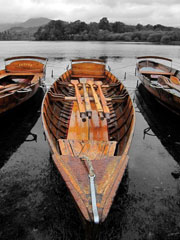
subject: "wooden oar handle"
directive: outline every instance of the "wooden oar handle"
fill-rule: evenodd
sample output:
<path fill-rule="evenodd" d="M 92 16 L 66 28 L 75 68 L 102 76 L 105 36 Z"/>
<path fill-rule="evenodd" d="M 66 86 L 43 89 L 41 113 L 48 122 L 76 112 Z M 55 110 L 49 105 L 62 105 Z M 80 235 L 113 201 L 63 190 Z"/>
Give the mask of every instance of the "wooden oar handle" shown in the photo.
<path fill-rule="evenodd" d="M 169 80 L 168 78 L 163 76 L 159 76 L 158 78 L 158 82 L 162 85 L 166 85 L 171 88 L 176 90 L 176 91 L 180 92 L 180 87 L 179 86 L 174 84 L 170 82 L 170 78 Z"/>
<path fill-rule="evenodd" d="M 86 115 L 87 113 L 88 118 L 91 118 L 92 114 L 91 105 L 90 106 L 90 101 L 86 88 L 86 84 L 84 83 L 82 83 L 83 85 L 84 98 L 86 110 Z"/>
<path fill-rule="evenodd" d="M 110 119 L 110 113 L 109 109 L 107 105 L 107 102 L 103 93 L 101 86 L 102 86 L 102 82 L 100 81 L 96 81 L 95 83 L 98 87 L 99 93 L 103 108 L 105 115 L 107 119 Z"/>
<path fill-rule="evenodd" d="M 174 76 L 170 76 L 170 80 L 173 84 L 178 85 L 180 85 L 180 79 Z"/>
<path fill-rule="evenodd" d="M 78 88 L 79 81 L 77 80 L 71 80 L 71 82 L 74 86 L 75 88 L 76 96 L 78 104 L 80 114 L 80 118 L 81 117 L 83 122 L 86 121 L 86 113 L 83 101 L 82 100 L 81 95 Z"/>
<path fill-rule="evenodd" d="M 90 80 L 89 80 L 86 82 L 90 85 L 93 97 L 94 97 L 95 104 L 98 112 L 99 112 L 99 115 L 102 121 L 104 119 L 103 110 L 101 104 L 97 95 L 95 91 L 93 86 L 94 82 Z"/>

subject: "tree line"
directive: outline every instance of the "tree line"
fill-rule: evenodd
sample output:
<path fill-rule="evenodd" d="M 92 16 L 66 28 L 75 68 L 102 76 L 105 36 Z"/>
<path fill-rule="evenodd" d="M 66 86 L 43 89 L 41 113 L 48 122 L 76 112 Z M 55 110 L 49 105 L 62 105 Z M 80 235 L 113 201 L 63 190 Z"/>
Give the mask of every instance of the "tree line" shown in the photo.
<path fill-rule="evenodd" d="M 40 41 L 43 40 L 55 41 L 64 40 L 87 41 L 115 41 L 152 42 L 164 44 L 171 44 L 180 43 L 180 29 L 178 28 L 164 26 L 160 24 L 152 25 L 148 24 L 143 26 L 142 24 L 132 25 L 128 25 L 123 23 L 119 21 L 111 23 L 105 16 L 98 22 L 92 22 L 88 24 L 82 21 L 78 20 L 70 23 L 59 20 L 54 20 L 50 21 L 47 25 L 39 27 L 37 31 L 33 35 L 27 34 L 27 39 Z M 6 31 L 0 34 L 0 40 L 17 40 L 18 38 L 14 32 L 11 37 L 11 32 Z M 23 35 L 23 39 L 19 39 L 19 40 L 24 40 L 26 39 L 26 35 Z"/>

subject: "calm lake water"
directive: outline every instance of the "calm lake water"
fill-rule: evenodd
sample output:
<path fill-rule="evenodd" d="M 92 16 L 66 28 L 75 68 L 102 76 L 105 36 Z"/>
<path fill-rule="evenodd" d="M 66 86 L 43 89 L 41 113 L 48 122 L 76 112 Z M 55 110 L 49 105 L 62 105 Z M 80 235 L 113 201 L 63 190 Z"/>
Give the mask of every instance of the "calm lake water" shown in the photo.
<path fill-rule="evenodd" d="M 155 45 L 113 42 L 28 42 L 21 41 L 15 42 L 5 42 L 0 42 L 0 68 L 4 66 L 3 58 L 21 55 L 32 55 L 48 57 L 46 76 L 46 82 L 49 86 L 60 74 L 64 72 L 71 59 L 80 57 L 87 58 L 105 58 L 112 71 L 126 86 L 133 100 L 136 111 L 136 124 L 134 136 L 129 154 L 130 158 L 126 172 L 108 217 L 100 228 L 96 240 L 113 240 L 166 239 L 171 240 L 180 239 L 180 184 L 179 180 L 180 172 L 180 128 L 179 119 L 157 104 L 141 85 L 137 88 L 137 79 L 135 72 L 136 56 L 153 55 L 173 58 L 173 66 L 180 69 L 180 46 Z M 6 116 L 0 118 L 0 233 L 0 239 L 23 240 L 59 240 L 84 239 L 84 231 L 71 197 L 53 165 L 50 157 L 48 145 L 44 138 L 40 114 L 41 102 L 43 95 L 40 91 L 29 103 L 11 112 Z"/>

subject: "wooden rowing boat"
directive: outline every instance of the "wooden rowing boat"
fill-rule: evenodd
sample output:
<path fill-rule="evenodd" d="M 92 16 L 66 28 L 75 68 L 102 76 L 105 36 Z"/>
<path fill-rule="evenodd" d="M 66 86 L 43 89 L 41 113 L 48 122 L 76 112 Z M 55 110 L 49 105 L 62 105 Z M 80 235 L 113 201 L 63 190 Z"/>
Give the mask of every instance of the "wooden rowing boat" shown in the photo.
<path fill-rule="evenodd" d="M 155 135 L 160 141 L 172 157 L 179 163 L 180 149 L 179 145 L 180 141 L 180 132 L 179 117 L 170 112 L 167 108 L 162 108 L 160 104 L 156 104 L 156 101 L 151 93 L 149 93 L 145 87 L 141 84 L 137 87 L 137 88 L 135 92 L 135 98 L 136 104 L 141 113 L 148 124 L 144 130 L 144 134 L 143 138 L 149 136 L 153 139 Z"/>
<path fill-rule="evenodd" d="M 16 56 L 18 57 L 5 58 L 5 69 L 0 70 L 0 114 L 5 112 L 21 104 L 31 98 L 37 91 L 44 77 L 45 71 L 45 63 L 47 60 L 46 58 L 33 56 Z"/>
<path fill-rule="evenodd" d="M 167 58 L 160 57 L 154 56 L 145 56 L 141 57 L 137 57 L 138 61 L 136 67 L 138 74 L 138 76 L 144 86 L 155 98 L 159 102 L 164 106 L 170 110 L 178 115 L 180 115 L 180 72 L 176 69 L 172 68 L 172 60 Z M 156 61 L 154 61 L 154 59 L 163 60 L 170 62 L 171 62 L 171 66 L 168 66 Z"/>
<path fill-rule="evenodd" d="M 134 130 L 135 114 L 133 105 L 130 97 L 127 91 L 121 82 L 110 72 L 106 70 L 104 61 L 100 60 L 86 59 L 72 60 L 71 69 L 68 70 L 57 79 L 46 94 L 43 101 L 42 110 L 42 115 L 43 125 L 50 147 L 52 154 L 52 158 L 58 170 L 63 178 L 75 201 L 84 219 L 90 222 L 100 223 L 104 221 L 110 209 L 113 200 L 126 168 L 128 161 L 128 152 L 131 142 Z"/>

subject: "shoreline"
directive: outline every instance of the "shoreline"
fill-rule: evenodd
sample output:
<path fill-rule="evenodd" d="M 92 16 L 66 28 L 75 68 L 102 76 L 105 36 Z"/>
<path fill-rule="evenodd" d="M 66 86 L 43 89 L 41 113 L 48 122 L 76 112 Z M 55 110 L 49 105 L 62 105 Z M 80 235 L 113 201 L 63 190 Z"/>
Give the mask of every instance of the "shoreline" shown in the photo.
<path fill-rule="evenodd" d="M 146 42 L 138 41 L 128 41 L 112 40 L 35 40 L 29 39 L 23 40 L 23 39 L 21 40 L 0 40 L 0 42 L 29 42 L 27 41 L 32 42 L 102 42 L 100 43 L 105 42 L 117 42 L 123 44 L 137 44 L 154 45 L 180 45 L 180 41 L 172 41 L 168 43 L 154 42 L 148 42 L 144 41 Z"/>

